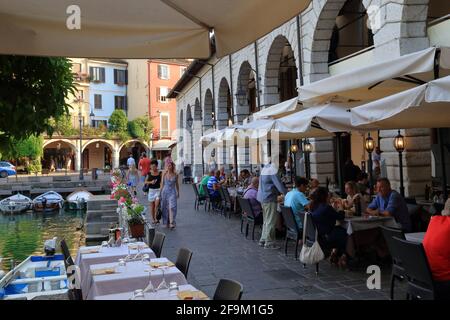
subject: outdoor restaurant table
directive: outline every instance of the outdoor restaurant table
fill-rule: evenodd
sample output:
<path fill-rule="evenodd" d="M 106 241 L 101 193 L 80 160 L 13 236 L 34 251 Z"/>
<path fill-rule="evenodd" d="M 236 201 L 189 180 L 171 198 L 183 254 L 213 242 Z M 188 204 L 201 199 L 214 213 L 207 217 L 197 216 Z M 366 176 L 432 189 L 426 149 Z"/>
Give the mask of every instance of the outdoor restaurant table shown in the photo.
<path fill-rule="evenodd" d="M 126 257 L 129 253 L 128 248 L 128 244 L 122 244 L 120 247 L 82 246 L 84 247 L 80 247 L 76 257 L 75 264 L 79 266 L 80 270 L 81 281 L 81 285 L 83 288 L 84 281 L 88 279 L 90 267 L 93 265 L 107 263 L 118 262 L 118 260 Z M 151 259 L 156 257 L 153 251 L 143 242 L 128 243 L 132 247 L 138 245 L 145 247 L 141 251 L 142 254 L 148 254 Z M 82 253 L 88 250 L 96 251 L 97 247 L 99 249 L 99 253 Z M 130 253 L 135 255 L 137 253 L 137 249 L 132 249 Z"/>
<path fill-rule="evenodd" d="M 395 221 L 394 217 L 388 217 L 372 216 L 366 217 L 363 216 L 359 217 L 349 217 L 345 218 L 345 220 L 340 222 L 340 225 L 346 229 L 348 235 L 352 235 L 355 232 L 365 230 L 373 229 L 378 227 L 383 226 L 394 228 L 398 228 L 399 226 Z"/>
<path fill-rule="evenodd" d="M 180 300 L 177 294 L 171 294 L 168 289 L 163 289 L 165 290 L 160 290 L 156 292 L 144 292 L 144 300 Z M 129 292 L 126 292 L 114 294 L 98 296 L 95 297 L 94 300 L 129 300 L 133 295 L 134 290 Z M 185 285 L 179 285 L 179 289 L 178 292 L 186 291 L 190 291 L 201 292 L 190 284 Z M 197 299 L 192 299 L 195 300 Z"/>
<path fill-rule="evenodd" d="M 409 241 L 417 243 L 422 243 L 425 235 L 425 232 L 417 232 L 415 233 L 405 233 L 405 237 L 407 241 Z"/>
<path fill-rule="evenodd" d="M 150 279 L 149 272 L 150 266 L 140 261 L 127 262 L 125 267 L 120 267 L 124 270 L 117 270 L 118 262 L 94 265 L 90 267 L 90 271 L 82 289 L 83 299 L 88 300 L 93 300 L 96 296 L 113 294 L 123 292 L 127 292 L 145 288 L 151 279 L 153 285 L 156 289 L 163 279 L 163 272 L 160 268 L 152 269 Z M 174 266 L 164 268 L 165 278 L 166 283 L 176 282 L 180 285 L 187 284 L 186 278 L 181 271 Z M 93 270 L 104 269 L 109 269 L 111 268 L 118 271 L 110 274 L 92 275 Z M 168 258 L 151 259 L 151 262 L 168 262 Z"/>
<path fill-rule="evenodd" d="M 394 218 L 392 217 L 386 217 L 372 216 L 366 217 L 363 216 L 359 217 L 347 217 L 344 221 L 340 221 L 338 224 L 345 228 L 349 236 L 347 242 L 346 248 L 346 252 L 353 258 L 356 254 L 356 250 L 365 246 L 360 243 L 366 243 L 372 241 L 372 239 L 376 239 L 377 230 L 375 230 L 381 226 L 396 228 L 399 227 Z"/>

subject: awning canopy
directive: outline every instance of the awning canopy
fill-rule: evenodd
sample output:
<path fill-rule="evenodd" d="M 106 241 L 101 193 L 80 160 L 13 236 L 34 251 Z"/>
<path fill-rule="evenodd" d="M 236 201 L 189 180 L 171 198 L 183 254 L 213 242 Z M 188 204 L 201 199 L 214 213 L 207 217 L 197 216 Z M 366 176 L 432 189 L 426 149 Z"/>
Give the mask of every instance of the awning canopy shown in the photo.
<path fill-rule="evenodd" d="M 310 0 L 283 0 L 279 1 L 267 0 L 134 0 L 127 1 L 117 0 L 22 0 L 18 1 L 0 0 L 0 54 L 111 58 L 209 58 L 212 32 L 215 38 L 216 52 L 219 57 L 232 53 L 255 41 L 298 14 L 308 6 Z"/>
<path fill-rule="evenodd" d="M 340 100 L 357 100 L 365 102 L 374 100 L 412 88 L 425 83 L 434 79 L 435 77 L 434 71 L 436 66 L 440 77 L 449 75 L 450 63 L 450 48 L 436 48 L 432 47 L 427 49 L 371 65 L 317 81 L 299 88 L 299 100 L 305 105 L 323 104 L 328 101 L 332 101 L 336 96 Z M 435 60 L 439 53 L 439 65 L 435 65 Z"/>
<path fill-rule="evenodd" d="M 242 126 L 238 131 L 239 139 L 247 138 L 254 139 L 267 137 L 271 139 L 277 138 L 281 140 L 297 139 L 309 137 L 310 138 L 332 136 L 336 132 L 344 132 L 352 130 L 350 119 L 351 115 L 349 111 L 353 104 L 342 104 L 331 103 L 322 105 L 304 108 L 296 112 L 284 117 L 276 119 L 262 119 L 254 121 Z"/>
<path fill-rule="evenodd" d="M 176 143 L 176 141 L 170 140 L 159 140 L 152 144 L 151 151 L 169 151 Z"/>
<path fill-rule="evenodd" d="M 355 108 L 351 109 L 351 124 L 362 129 L 383 129 L 416 128 L 429 128 L 450 127 L 450 75 L 430 82 L 415 88 L 407 90 L 397 94 L 389 96 Z"/>
<path fill-rule="evenodd" d="M 253 120 L 264 118 L 268 118 L 270 117 L 276 119 L 287 115 L 297 111 L 301 108 L 301 104 L 299 104 L 298 97 L 279 103 L 252 114 Z"/>

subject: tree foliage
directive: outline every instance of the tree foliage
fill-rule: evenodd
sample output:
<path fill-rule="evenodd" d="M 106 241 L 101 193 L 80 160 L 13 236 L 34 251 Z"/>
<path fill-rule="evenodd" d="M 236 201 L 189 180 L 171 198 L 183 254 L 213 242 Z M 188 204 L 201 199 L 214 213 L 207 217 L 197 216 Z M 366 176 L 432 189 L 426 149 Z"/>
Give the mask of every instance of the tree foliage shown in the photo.
<path fill-rule="evenodd" d="M 145 141 L 147 141 L 150 139 L 150 135 L 153 129 L 153 125 L 151 121 L 148 116 L 143 116 L 135 119 L 133 122 L 137 123 L 138 126 L 142 128 L 143 132 L 143 135 L 138 137 L 139 138 Z"/>
<path fill-rule="evenodd" d="M 10 141 L 3 146 L 1 150 L 2 155 L 7 159 L 18 159 L 22 158 L 35 159 L 40 159 L 43 154 L 43 136 L 38 136 L 32 135 L 26 138 L 20 139 L 10 138 Z"/>
<path fill-rule="evenodd" d="M 70 62 L 65 58 L 14 56 L 2 55 L 0 59 L 0 141 L 6 143 L 12 138 L 21 140 L 33 135 L 38 135 L 44 132 L 52 134 L 51 118 L 59 118 L 69 112 L 70 106 L 67 102 L 69 96 L 75 93 Z"/>
<path fill-rule="evenodd" d="M 72 122 L 72 118 L 70 114 L 65 114 L 55 119 L 53 117 L 50 121 L 50 124 L 53 128 L 53 133 L 55 133 L 62 136 L 70 136 L 75 135 L 79 132 L 74 127 Z"/>
<path fill-rule="evenodd" d="M 124 111 L 120 109 L 116 109 L 111 115 L 108 121 L 109 125 L 109 130 L 116 133 L 126 132 L 127 130 L 127 126 L 128 122 L 127 117 Z"/>

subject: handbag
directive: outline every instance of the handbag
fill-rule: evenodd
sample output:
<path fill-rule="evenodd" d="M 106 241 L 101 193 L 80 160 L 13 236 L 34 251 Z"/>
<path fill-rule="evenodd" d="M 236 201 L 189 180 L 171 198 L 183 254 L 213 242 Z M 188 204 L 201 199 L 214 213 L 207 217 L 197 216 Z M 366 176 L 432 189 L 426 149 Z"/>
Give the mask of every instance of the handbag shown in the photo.
<path fill-rule="evenodd" d="M 162 212 L 161 205 L 158 205 L 158 206 L 156 214 L 156 219 L 157 221 L 161 220 L 162 216 Z"/>
<path fill-rule="evenodd" d="M 143 188 L 142 189 L 143 192 L 146 193 L 149 191 L 149 186 L 150 188 L 149 184 L 144 184 Z"/>
<path fill-rule="evenodd" d="M 306 243 L 306 234 L 307 222 L 307 218 L 309 214 L 306 213 L 304 218 L 303 231 L 303 244 L 302 249 L 300 253 L 300 261 L 304 264 L 308 264 L 310 265 L 319 263 L 319 262 L 325 258 L 325 256 L 319 244 L 318 239 L 318 232 L 316 228 L 315 235 L 315 241 L 311 247 L 308 247 Z"/>

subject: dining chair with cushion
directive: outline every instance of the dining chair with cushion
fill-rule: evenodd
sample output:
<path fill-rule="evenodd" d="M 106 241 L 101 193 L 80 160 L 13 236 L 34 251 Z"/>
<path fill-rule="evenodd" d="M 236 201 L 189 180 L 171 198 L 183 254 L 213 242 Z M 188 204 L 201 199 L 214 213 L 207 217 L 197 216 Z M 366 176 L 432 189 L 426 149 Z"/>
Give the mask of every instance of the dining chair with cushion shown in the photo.
<path fill-rule="evenodd" d="M 381 230 L 386 243 L 390 253 L 392 260 L 392 267 L 390 287 L 390 299 L 393 300 L 394 298 L 394 294 L 395 280 L 399 280 L 401 281 L 405 279 L 405 270 L 402 262 L 400 258 L 400 254 L 396 251 L 398 246 L 395 245 L 393 238 L 394 237 L 405 240 L 405 236 L 402 230 L 398 229 L 390 228 L 384 226 L 380 226 Z"/>
<path fill-rule="evenodd" d="M 153 240 L 153 242 L 151 246 L 151 250 L 154 252 L 156 257 L 159 258 L 160 258 L 164 242 L 166 236 L 164 235 L 166 234 L 157 231 Z"/>
<path fill-rule="evenodd" d="M 193 252 L 190 250 L 186 248 L 181 248 L 178 253 L 175 265 L 184 275 L 187 280 L 188 273 L 189 267 Z"/>
<path fill-rule="evenodd" d="M 225 300 L 236 301 L 241 300 L 242 295 L 243 291 L 243 287 L 242 284 L 234 280 L 228 279 L 220 279 L 220 280 L 214 294 L 213 299 L 214 300 Z"/>
<path fill-rule="evenodd" d="M 436 287 L 426 255 L 425 251 L 422 244 L 408 241 L 393 236 L 393 243 L 405 269 L 406 278 L 408 282 L 407 290 L 408 298 L 412 300 L 434 300 L 440 298 L 439 293 L 436 289 Z"/>
<path fill-rule="evenodd" d="M 303 230 L 299 228 L 299 227 L 295 219 L 294 214 L 291 207 L 281 206 L 281 211 L 284 222 L 287 229 L 285 239 L 285 255 L 287 255 L 288 247 L 288 243 L 289 239 L 295 240 L 295 260 L 299 259 L 298 258 L 298 246 L 299 242 L 302 237 Z"/>

